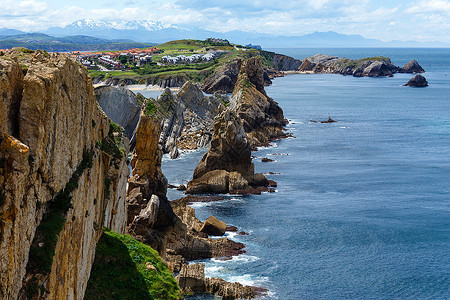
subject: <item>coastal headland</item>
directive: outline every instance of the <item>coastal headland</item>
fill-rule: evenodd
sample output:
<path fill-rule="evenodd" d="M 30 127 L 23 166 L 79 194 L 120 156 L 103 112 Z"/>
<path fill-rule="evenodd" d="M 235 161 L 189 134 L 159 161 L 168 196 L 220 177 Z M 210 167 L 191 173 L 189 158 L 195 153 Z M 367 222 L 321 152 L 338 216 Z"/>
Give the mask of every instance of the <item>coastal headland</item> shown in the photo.
<path fill-rule="evenodd" d="M 267 293 L 267 289 L 205 276 L 205 265 L 193 261 L 210 258 L 228 259 L 246 252 L 246 245 L 221 236 L 227 231 L 235 230 L 213 216 L 202 222 L 195 215 L 195 210 L 188 205 L 195 202 L 218 200 L 210 194 L 233 193 L 244 195 L 271 192 L 277 183 L 254 171 L 252 152 L 274 140 L 290 137 L 282 108 L 264 91 L 271 79 L 294 72 L 329 73 L 368 77 L 389 76 L 399 72 L 420 73 L 425 72 L 414 60 L 402 67 L 394 66 L 388 57 L 375 57 L 356 60 L 319 55 L 299 60 L 283 55 L 215 40 L 198 41 L 185 40 L 166 43 L 152 49 L 152 59 L 138 57 L 139 63 L 123 51 L 108 58 L 129 67 L 118 70 L 89 70 L 78 61 L 79 56 L 16 48 L 0 55 L 1 78 L 0 83 L 0 225 L 0 296 L 7 299 L 122 298 L 132 289 L 142 299 L 181 299 L 185 294 L 200 293 L 216 294 L 224 299 L 254 298 Z M 193 174 L 193 178 L 187 185 L 176 187 L 191 195 L 171 202 L 167 197 L 168 182 L 161 169 L 162 157 L 165 152 L 175 159 L 182 151 L 208 147 Z M 123 88 L 131 84 L 179 88 L 176 93 L 167 88 L 156 100 Z M 134 287 L 124 288 L 131 280 Z M 94 90 L 93 83 L 102 85 Z"/>

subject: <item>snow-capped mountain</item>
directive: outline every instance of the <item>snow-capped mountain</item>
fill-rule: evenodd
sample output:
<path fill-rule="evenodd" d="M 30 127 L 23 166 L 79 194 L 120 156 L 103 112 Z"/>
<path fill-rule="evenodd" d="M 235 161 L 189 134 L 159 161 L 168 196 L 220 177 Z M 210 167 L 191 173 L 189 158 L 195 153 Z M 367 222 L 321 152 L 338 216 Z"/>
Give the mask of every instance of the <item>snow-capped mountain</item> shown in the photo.
<path fill-rule="evenodd" d="M 198 29 L 185 29 L 172 25 L 152 20 L 145 20 L 129 21 L 117 20 L 111 21 L 107 20 L 85 19 L 81 19 L 70 24 L 64 27 L 53 27 L 44 32 L 50 35 L 58 36 L 79 35 L 87 35 L 100 38 L 111 39 L 129 39 L 141 42 L 163 42 L 175 39 L 190 38 L 196 38 L 203 39 L 209 37 L 212 33 Z"/>
<path fill-rule="evenodd" d="M 163 23 L 158 21 L 149 20 L 127 21 L 122 20 L 116 21 L 110 21 L 91 19 L 81 19 L 65 27 L 67 29 L 71 29 L 73 30 L 80 29 L 84 30 L 89 29 L 108 30 L 106 29 L 129 30 L 140 30 L 144 29 L 150 31 L 156 31 L 171 28 L 178 28 L 172 25 Z"/>

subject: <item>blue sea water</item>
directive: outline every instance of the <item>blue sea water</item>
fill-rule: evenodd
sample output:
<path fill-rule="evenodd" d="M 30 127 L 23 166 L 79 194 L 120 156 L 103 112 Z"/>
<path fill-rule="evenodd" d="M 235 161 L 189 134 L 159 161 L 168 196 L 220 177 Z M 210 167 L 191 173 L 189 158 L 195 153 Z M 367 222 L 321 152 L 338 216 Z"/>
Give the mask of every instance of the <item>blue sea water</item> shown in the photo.
<path fill-rule="evenodd" d="M 391 78 L 363 78 L 326 74 L 297 74 L 275 79 L 265 91 L 283 107 L 285 117 L 291 120 L 288 128 L 296 137 L 275 142 L 273 146 L 254 153 L 256 171 L 266 173 L 272 172 L 281 174 L 266 176 L 278 182 L 277 193 L 241 197 L 227 196 L 225 201 L 194 205 L 198 217 L 203 220 L 212 215 L 249 233 L 248 236 L 228 235 L 235 240 L 246 244 L 247 253 L 228 261 L 206 260 L 207 275 L 221 277 L 227 280 L 267 287 L 270 291 L 267 299 L 450 299 L 450 49 L 367 49 L 276 49 L 277 52 L 284 53 L 300 59 L 318 53 L 357 58 L 380 55 L 389 56 L 394 64 L 401 65 L 414 58 L 426 69 L 425 75 L 431 86 L 425 88 L 402 87 L 412 74 L 397 74 Z M 171 183 L 186 183 L 205 150 L 186 153 L 178 160 L 163 159 L 163 170 Z M 339 122 L 330 124 L 312 123 L 309 120 L 326 120 L 329 116 Z M 171 190 L 168 195 L 171 200 L 181 197 L 180 192 Z M 273 158 L 274 162 L 262 164 L 261 157 Z M 194 296 L 189 299 L 212 299 L 212 296 Z"/>

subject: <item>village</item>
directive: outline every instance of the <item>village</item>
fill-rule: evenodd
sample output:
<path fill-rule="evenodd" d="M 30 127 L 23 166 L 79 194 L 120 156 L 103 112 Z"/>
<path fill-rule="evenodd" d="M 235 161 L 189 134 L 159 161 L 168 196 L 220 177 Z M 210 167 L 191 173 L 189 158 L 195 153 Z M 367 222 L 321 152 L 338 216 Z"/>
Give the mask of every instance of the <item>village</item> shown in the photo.
<path fill-rule="evenodd" d="M 163 66 L 181 64 L 205 63 L 210 62 L 228 52 L 224 50 L 210 50 L 205 53 L 198 53 L 190 55 L 182 55 L 174 56 L 168 55 L 160 56 L 165 51 L 155 47 L 151 47 L 146 49 L 141 49 L 135 48 L 126 50 L 110 52 L 101 51 L 97 52 L 88 52 L 74 51 L 70 53 L 73 57 L 89 69 L 106 71 L 111 70 L 124 70 L 139 67 L 137 68 L 143 67 L 148 64 L 152 65 Z M 154 55 L 159 55 L 157 60 L 154 59 Z"/>

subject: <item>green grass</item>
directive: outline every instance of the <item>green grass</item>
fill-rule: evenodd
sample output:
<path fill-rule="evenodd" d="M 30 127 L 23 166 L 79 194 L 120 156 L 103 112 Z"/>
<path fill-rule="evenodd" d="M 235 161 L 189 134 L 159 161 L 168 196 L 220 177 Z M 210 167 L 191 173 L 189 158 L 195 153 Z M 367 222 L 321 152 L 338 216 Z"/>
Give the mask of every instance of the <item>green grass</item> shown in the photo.
<path fill-rule="evenodd" d="M 85 300 L 98 299 L 180 299 L 180 293 L 175 279 L 165 263 L 162 261 L 157 252 L 150 247 L 135 240 L 128 235 L 124 235 L 105 229 L 97 245 L 95 258 L 85 295 Z M 150 269 L 145 265 L 150 262 L 156 270 Z"/>

